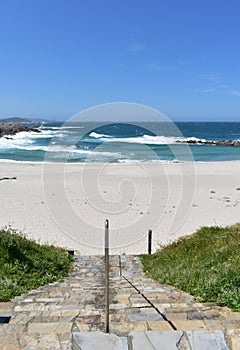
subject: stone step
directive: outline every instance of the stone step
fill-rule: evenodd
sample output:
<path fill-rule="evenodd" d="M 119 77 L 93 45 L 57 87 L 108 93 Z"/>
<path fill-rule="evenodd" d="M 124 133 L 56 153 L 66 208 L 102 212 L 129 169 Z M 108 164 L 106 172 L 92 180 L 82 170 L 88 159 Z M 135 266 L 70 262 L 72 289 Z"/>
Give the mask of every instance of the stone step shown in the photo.
<path fill-rule="evenodd" d="M 42 320 L 36 320 L 36 322 L 19 323 L 15 324 L 14 323 L 4 324 L 0 325 L 0 334 L 21 333 L 25 332 L 32 333 L 40 333 L 44 334 L 53 333 L 58 334 L 71 332 L 71 331 L 73 324 L 72 322 L 38 322 Z"/>
<path fill-rule="evenodd" d="M 12 315 L 13 311 L 13 306 L 12 302 L 0 302 L 0 316 L 5 316 L 9 315 L 8 316 Z"/>
<path fill-rule="evenodd" d="M 114 350 L 128 350 L 128 339 L 125 337 L 119 337 L 114 334 L 106 334 L 102 332 L 83 332 L 81 333 L 73 333 L 72 344 L 72 349 L 75 350 Z"/>
<path fill-rule="evenodd" d="M 17 325 L 12 324 L 8 323 L 10 324 L 1 324 L 0 327 L 0 335 L 4 335 L 14 333 L 21 333 L 26 331 L 27 325 L 25 324 L 15 324 Z"/>
<path fill-rule="evenodd" d="M 122 273 L 126 273 L 130 282 L 121 277 L 118 265 L 120 257 L 111 257 L 110 288 L 110 335 L 103 333 L 105 326 L 104 272 L 104 259 L 100 257 L 76 257 L 71 275 L 62 282 L 55 282 L 24 294 L 15 298 L 11 303 L 0 303 L 0 316 L 11 316 L 10 322 L 6 324 L 0 323 L 0 350 L 3 343 L 4 350 L 29 349 L 70 349 L 71 333 L 78 334 L 75 338 L 80 339 L 85 349 L 89 349 L 89 337 L 95 350 L 101 348 L 101 341 L 106 345 L 105 350 L 109 348 L 136 350 L 158 349 L 153 344 L 161 338 L 160 344 L 164 344 L 166 336 L 170 337 L 173 349 L 185 350 L 194 349 L 192 344 L 199 344 L 210 350 L 225 350 L 226 346 L 220 347 L 219 342 L 224 345 L 224 333 L 230 350 L 240 350 L 240 313 L 234 312 L 227 308 L 222 308 L 212 304 L 197 303 L 193 297 L 170 286 L 160 284 L 146 277 L 142 272 L 140 261 L 138 257 L 124 256 L 123 260 Z M 79 349 L 79 345 L 75 342 L 75 349 Z M 173 331 L 172 323 L 177 330 Z M 179 342 L 176 342 L 180 334 Z M 48 341 L 50 345 L 46 345 Z"/>
<path fill-rule="evenodd" d="M 72 323 L 70 322 L 54 322 L 48 323 L 32 322 L 27 324 L 27 332 L 30 333 L 53 334 L 59 334 L 70 333 L 72 328 Z"/>
<path fill-rule="evenodd" d="M 40 350 L 72 350 L 72 333 L 63 333 L 59 334 L 49 333 L 36 333 L 32 334 L 27 332 L 22 332 L 18 333 L 17 330 L 15 332 L 4 334 L 0 334 L 0 349 L 7 350 Z"/>
<path fill-rule="evenodd" d="M 184 350 L 228 350 L 229 348 L 226 342 L 223 331 L 217 330 L 215 331 L 189 331 L 185 332 L 181 331 L 147 331 L 143 332 L 133 331 L 126 337 L 120 336 L 120 337 L 113 334 L 107 334 L 100 332 L 90 333 L 92 332 L 73 333 L 73 350 L 117 350 Z"/>

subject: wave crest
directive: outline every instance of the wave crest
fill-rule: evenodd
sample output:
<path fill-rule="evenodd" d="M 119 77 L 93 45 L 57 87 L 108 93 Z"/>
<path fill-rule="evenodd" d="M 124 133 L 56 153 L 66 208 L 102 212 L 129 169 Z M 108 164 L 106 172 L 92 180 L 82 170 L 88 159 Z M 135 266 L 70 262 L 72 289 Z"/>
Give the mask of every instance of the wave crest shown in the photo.
<path fill-rule="evenodd" d="M 207 140 L 197 138 L 195 137 L 186 137 L 188 138 L 181 137 L 177 137 L 152 135 L 148 135 L 146 134 L 142 136 L 124 137 L 113 137 L 109 135 L 101 134 L 94 132 L 92 132 L 89 136 L 103 141 L 104 142 L 111 142 L 132 143 L 138 144 L 153 145 L 167 145 L 176 144 L 179 142 L 177 141 L 186 142 L 192 140 L 198 142 L 202 141 L 203 142 Z"/>

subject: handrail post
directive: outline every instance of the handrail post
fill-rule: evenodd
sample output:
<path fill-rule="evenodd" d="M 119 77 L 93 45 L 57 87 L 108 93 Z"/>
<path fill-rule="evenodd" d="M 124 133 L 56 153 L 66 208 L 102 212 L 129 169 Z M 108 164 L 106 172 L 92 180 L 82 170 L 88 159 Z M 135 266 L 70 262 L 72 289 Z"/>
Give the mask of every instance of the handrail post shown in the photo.
<path fill-rule="evenodd" d="M 152 248 L 152 230 L 149 230 L 148 233 L 148 254 L 151 254 Z"/>
<path fill-rule="evenodd" d="M 105 224 L 105 332 L 108 333 L 109 333 L 109 223 L 108 219 L 106 219 Z"/>

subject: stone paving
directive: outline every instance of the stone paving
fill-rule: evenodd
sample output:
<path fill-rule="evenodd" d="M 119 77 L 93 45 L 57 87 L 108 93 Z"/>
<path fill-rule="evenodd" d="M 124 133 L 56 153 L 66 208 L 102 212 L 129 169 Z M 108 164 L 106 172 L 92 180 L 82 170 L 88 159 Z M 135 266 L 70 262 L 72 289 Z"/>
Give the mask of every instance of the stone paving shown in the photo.
<path fill-rule="evenodd" d="M 203 350 L 207 349 L 212 350 L 240 350 L 240 313 L 232 312 L 227 308 L 218 307 L 212 304 L 197 303 L 192 296 L 166 285 L 161 285 L 143 274 L 140 261 L 137 256 L 110 256 L 110 334 L 104 334 L 104 310 L 105 306 L 104 289 L 104 258 L 100 256 L 76 256 L 71 274 L 62 282 L 55 282 L 15 298 L 10 303 L 0 303 L 0 316 L 11 316 L 9 323 L 0 324 L 0 349 L 7 350 L 24 349 L 28 350 L 39 349 L 74 349 L 89 350 L 93 349 L 140 350 L 156 349 Z"/>

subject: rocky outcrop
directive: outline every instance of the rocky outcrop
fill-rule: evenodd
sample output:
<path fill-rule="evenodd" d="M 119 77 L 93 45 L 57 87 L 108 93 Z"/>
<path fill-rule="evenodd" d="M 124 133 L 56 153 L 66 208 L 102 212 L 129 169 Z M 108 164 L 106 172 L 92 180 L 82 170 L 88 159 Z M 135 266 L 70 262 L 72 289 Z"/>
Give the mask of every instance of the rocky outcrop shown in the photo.
<path fill-rule="evenodd" d="M 200 145 L 198 144 L 209 145 L 225 146 L 240 147 L 240 141 L 228 140 L 209 141 L 206 140 L 206 141 L 192 139 L 191 141 L 191 139 L 186 141 L 178 140 L 175 142 L 180 143 L 189 144 L 193 144 Z"/>
<path fill-rule="evenodd" d="M 39 126 L 28 126 L 16 124 L 7 123 L 1 122 L 0 125 L 0 138 L 6 135 L 8 136 L 10 135 L 14 135 L 18 133 L 23 131 L 27 131 L 27 132 L 31 131 L 35 132 L 40 133 Z M 7 137 L 5 138 L 9 138 L 11 137 Z"/>

